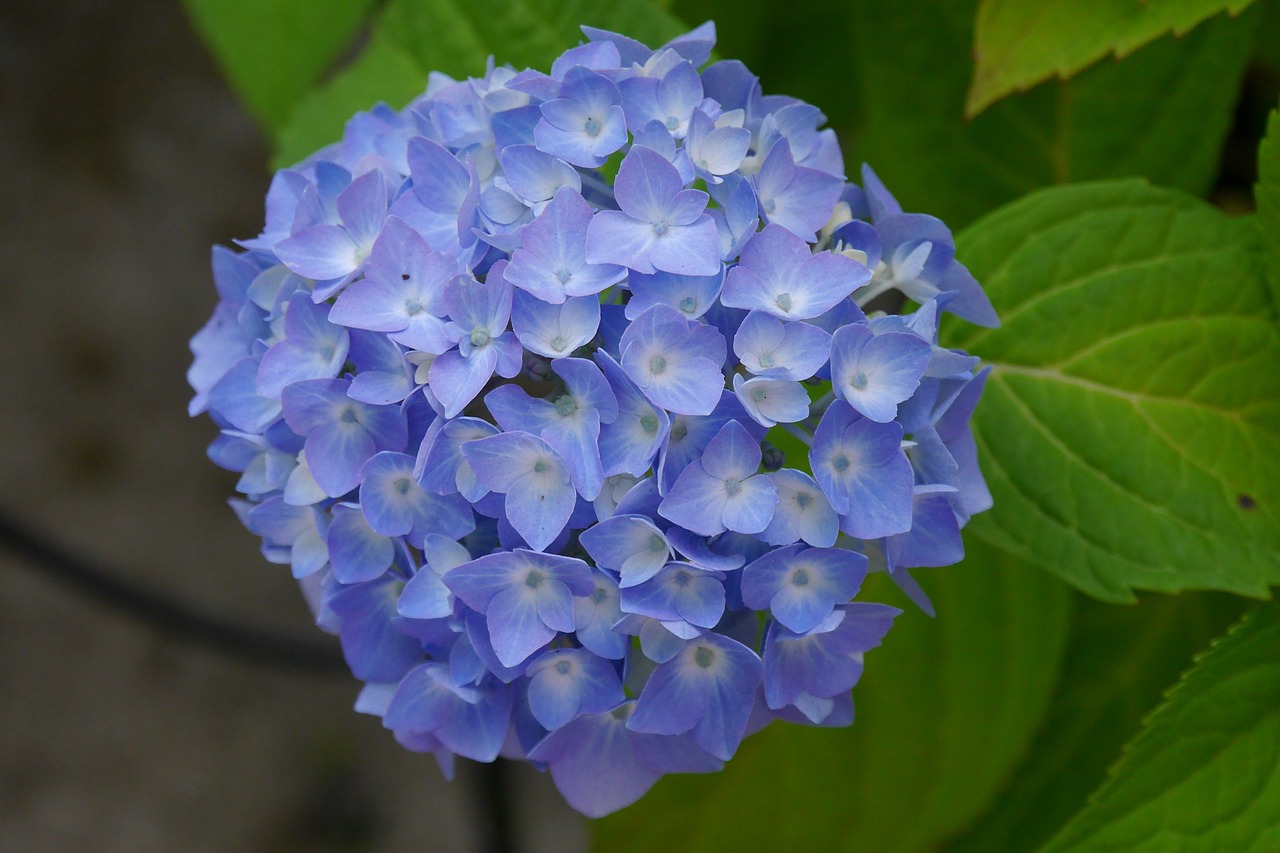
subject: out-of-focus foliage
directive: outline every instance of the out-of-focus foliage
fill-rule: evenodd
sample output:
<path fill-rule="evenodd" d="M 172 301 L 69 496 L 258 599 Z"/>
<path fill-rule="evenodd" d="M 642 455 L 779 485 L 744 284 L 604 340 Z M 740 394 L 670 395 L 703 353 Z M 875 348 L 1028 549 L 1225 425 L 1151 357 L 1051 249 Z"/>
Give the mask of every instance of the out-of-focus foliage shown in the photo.
<path fill-rule="evenodd" d="M 1237 14 L 1253 0 L 1165 0 L 1141 4 L 1126 0 L 981 0 L 974 42 L 975 71 L 967 105 L 968 114 L 974 115 L 999 98 L 1055 75 L 1066 78 L 1110 53 L 1121 59 L 1164 33 L 1182 34 L 1207 18 L 1222 11 Z"/>
<path fill-rule="evenodd" d="M 869 656 L 865 690 L 855 689 L 856 720 L 852 729 L 795 731 L 778 725 L 745 741 L 738 755 L 716 776 L 666 779 L 638 805 L 602 821 L 597 832 L 600 850 L 650 851 L 679 839 L 678 849 L 690 851 L 749 850 L 925 850 L 962 828 L 990 803 L 1004 778 L 1027 750 L 1057 681 L 1070 623 L 1070 594 L 1064 584 L 999 551 L 974 542 L 961 570 L 939 572 L 928 580 L 938 615 L 936 623 L 919 617 L 918 611 L 901 616 L 882 647 Z M 868 598 L 911 608 L 881 575 L 867 589 Z"/>
<path fill-rule="evenodd" d="M 1221 850 L 1262 853 L 1280 848 L 1280 823 L 1274 819 L 1280 808 L 1280 657 L 1280 604 L 1274 602 L 1251 614 L 1209 649 L 1145 724 L 1092 802 L 1044 848 L 1046 853 L 1108 849 L 1132 851 Z"/>

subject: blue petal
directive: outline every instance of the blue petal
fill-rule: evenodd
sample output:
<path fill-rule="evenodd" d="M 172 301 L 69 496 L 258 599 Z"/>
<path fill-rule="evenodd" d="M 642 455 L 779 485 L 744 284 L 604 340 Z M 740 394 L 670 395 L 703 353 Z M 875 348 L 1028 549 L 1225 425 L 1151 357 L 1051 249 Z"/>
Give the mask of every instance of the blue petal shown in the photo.
<path fill-rule="evenodd" d="M 329 596 L 327 604 L 341 620 L 340 634 L 344 655 L 355 676 L 365 681 L 388 682 L 397 680 L 422 658 L 422 648 L 418 641 L 402 633 L 395 627 L 396 605 L 402 584 L 398 579 L 387 579 L 344 588 Z"/>
<path fill-rule="evenodd" d="M 576 638 L 586 649 L 603 658 L 622 659 L 628 647 L 628 640 L 624 635 L 613 630 L 613 626 L 622 616 L 619 604 L 619 592 L 616 582 L 597 569 L 591 575 L 594 586 L 593 590 L 588 596 L 575 596 L 573 601 Z"/>
<path fill-rule="evenodd" d="M 839 523 L 837 514 L 817 483 L 808 475 L 793 469 L 785 468 L 769 475 L 777 491 L 777 502 L 775 513 L 768 526 L 761 534 L 761 539 L 772 545 L 787 545 L 801 539 L 814 547 L 829 547 L 835 543 L 838 533 Z"/>
<path fill-rule="evenodd" d="M 567 523 L 576 503 L 576 495 L 573 487 L 567 478 L 549 477 L 540 474 L 528 476 L 516 482 L 507 493 L 505 508 L 507 516 L 513 526 L 534 550 L 543 550 L 557 538 Z"/>
<path fill-rule="evenodd" d="M 762 673 L 762 662 L 752 651 L 733 640 L 716 634 L 708 634 L 687 644 L 679 655 L 656 669 L 641 694 L 628 726 L 633 731 L 660 734 L 678 734 L 692 730 L 695 741 L 714 756 L 726 761 L 732 756 L 743 736 Z"/>
<path fill-rule="evenodd" d="M 659 506 L 659 513 L 665 518 L 687 529 L 708 536 L 723 532 L 726 528 L 721 516 L 728 499 L 724 481 L 708 474 L 698 462 L 685 468 Z"/>
<path fill-rule="evenodd" d="M 502 664 L 509 667 L 516 666 L 524 661 L 535 651 L 550 642 L 557 635 L 557 631 L 547 626 L 540 617 L 538 611 L 539 595 L 528 587 L 512 586 L 499 593 L 490 601 L 486 616 L 495 653 Z"/>
<path fill-rule="evenodd" d="M 336 579 L 342 584 L 355 584 L 377 579 L 390 568 L 394 556 L 395 548 L 393 540 L 372 530 L 359 509 L 348 505 L 336 505 L 333 509 L 334 516 L 326 538 L 330 563 Z"/>

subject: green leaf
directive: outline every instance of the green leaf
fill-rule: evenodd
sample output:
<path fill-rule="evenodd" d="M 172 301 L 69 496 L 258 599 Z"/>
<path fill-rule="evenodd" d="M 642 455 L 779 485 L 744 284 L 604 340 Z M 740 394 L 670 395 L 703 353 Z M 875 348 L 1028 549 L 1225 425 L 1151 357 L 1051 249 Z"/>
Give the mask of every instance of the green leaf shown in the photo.
<path fill-rule="evenodd" d="M 1005 325 L 992 331 L 965 327 L 948 339 L 995 364 L 975 420 L 980 457 L 994 497 L 995 509 L 974 519 L 972 533 L 1060 575 L 1091 595 L 1114 601 L 1130 600 L 1132 587 L 1168 592 L 1202 587 L 1264 597 L 1269 584 L 1280 583 L 1280 348 L 1280 334 L 1262 281 L 1257 227 L 1249 218 L 1231 219 L 1193 198 L 1133 181 L 1061 187 L 1036 193 L 980 221 L 960 236 L 957 252 L 987 289 Z"/>
<path fill-rule="evenodd" d="M 1262 242 L 1266 260 L 1266 274 L 1274 307 L 1280 311 L 1280 108 L 1271 112 L 1266 135 L 1259 149 L 1258 160 L 1258 182 L 1255 188 L 1255 197 Z"/>
<path fill-rule="evenodd" d="M 285 124 L 299 100 L 351 45 L 375 0 L 183 0 L 191 18 L 224 72 L 255 117 L 268 129 L 276 132 Z"/>
<path fill-rule="evenodd" d="M 964 565 L 922 575 L 937 607 L 938 618 L 932 621 L 903 600 L 884 575 L 873 575 L 861 600 L 890 600 L 905 608 L 882 647 L 867 654 L 867 673 L 854 692 L 858 718 L 851 729 L 822 730 L 778 723 L 748 739 L 720 774 L 666 778 L 637 805 L 593 825 L 599 850 L 648 851 L 674 848 L 687 851 L 760 850 L 924 850 L 962 826 L 987 805 L 1013 763 L 1021 757 L 1046 708 L 1065 643 L 1070 594 L 1065 585 L 993 549 L 974 543 Z"/>
<path fill-rule="evenodd" d="M 1068 82 L 1053 81 L 995 105 L 970 122 L 963 115 L 975 1 L 905 0 L 893 4 L 856 4 L 851 54 L 861 86 L 863 121 L 845 140 L 849 172 L 855 175 L 859 161 L 869 162 L 908 209 L 932 212 L 955 228 L 1037 188 L 1055 184 L 1132 175 L 1201 195 L 1214 181 L 1259 16 L 1214 19 L 1182 39 L 1165 38 L 1147 46 L 1122 63 L 1104 63 Z M 894 44 L 892 62 L 885 61 L 883 44 Z"/>
<path fill-rule="evenodd" d="M 579 26 L 590 25 L 621 32 L 655 47 L 690 28 L 648 0 L 612 0 L 607 4 L 577 0 L 392 0 L 385 12 L 383 32 L 415 57 L 421 67 L 458 77 L 483 75 L 487 58 L 492 55 L 497 63 L 548 70 L 552 61 L 565 50 L 585 40 Z"/>
<path fill-rule="evenodd" d="M 356 61 L 327 85 L 309 94 L 301 103 L 290 121 L 276 137 L 275 168 L 287 167 L 303 159 L 315 151 L 341 139 L 345 123 L 356 111 L 367 110 L 380 101 L 396 108 L 402 107 L 426 89 L 426 75 L 408 54 L 381 36 L 376 36 Z"/>
<path fill-rule="evenodd" d="M 1121 59 L 1143 45 L 1167 33 L 1182 34 L 1224 10 L 1237 15 L 1253 0 L 1167 0 L 1149 3 L 1130 0 L 980 0 L 973 49 L 976 65 L 966 105 L 966 115 L 975 116 L 996 100 L 1018 90 L 1024 90 L 1055 75 L 1065 79 L 1110 53 Z"/>
<path fill-rule="evenodd" d="M 1280 850 L 1280 603 L 1273 602 L 1250 615 L 1208 651 L 1152 715 L 1088 807 L 1045 847 L 1046 852 L 1114 850 L 1135 851 L 1228 851 L 1246 853 Z"/>
<path fill-rule="evenodd" d="M 1240 615 L 1244 600 L 1224 594 L 1200 593 L 1175 596 L 1151 596 L 1138 607 L 1115 607 L 1079 595 L 1073 603 L 1071 638 L 1049 712 L 1025 757 L 994 800 L 994 806 L 962 835 L 944 846 L 949 853 L 1022 853 L 1043 843 L 1084 806 L 1087 796 L 1100 785 L 1125 744 L 1139 731 L 1143 719 L 1160 703 L 1164 692 L 1190 664 L 1193 657 Z"/>

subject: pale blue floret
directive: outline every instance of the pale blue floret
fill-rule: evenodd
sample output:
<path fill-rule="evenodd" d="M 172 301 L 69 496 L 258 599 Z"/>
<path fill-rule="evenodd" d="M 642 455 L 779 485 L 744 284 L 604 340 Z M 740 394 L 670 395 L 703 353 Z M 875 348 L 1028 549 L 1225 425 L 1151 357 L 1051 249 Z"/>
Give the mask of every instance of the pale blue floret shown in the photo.
<path fill-rule="evenodd" d="M 721 370 L 726 354 L 725 338 L 712 326 L 690 323 L 682 314 L 666 305 L 653 305 L 634 320 L 621 339 L 621 363 L 628 376 L 654 405 L 675 413 L 690 415 L 708 415 L 714 410 L 724 389 L 724 379 Z"/>
<path fill-rule="evenodd" d="M 764 438 L 764 429 L 748 416 L 736 396 L 731 392 L 726 390 L 721 392 L 720 400 L 709 415 L 699 417 L 679 415 L 671 419 L 670 435 L 658 459 L 658 491 L 663 494 L 667 493 L 678 477 L 690 464 L 700 456 L 710 442 L 728 421 L 735 420 L 744 425 L 754 438 L 760 439 Z"/>
<path fill-rule="evenodd" d="M 432 250 L 462 256 L 479 242 L 471 229 L 476 224 L 479 199 L 479 181 L 473 163 L 461 163 L 448 149 L 421 136 L 409 141 L 407 158 L 414 192 L 402 194 L 390 209 L 390 213 L 403 219 L 422 235 Z"/>
<path fill-rule="evenodd" d="M 580 717 L 542 740 L 530 753 L 530 759 L 548 764 L 557 787 L 573 807 L 590 817 L 600 817 L 636 802 L 665 773 L 706 773 L 719 771 L 723 765 L 721 761 L 705 752 L 687 735 L 666 736 L 638 733 L 627 726 L 636 703 L 629 701 L 606 713 Z"/>
<path fill-rule="evenodd" d="M 843 401 L 836 401 L 827 410 L 814 434 L 810 457 L 814 477 L 841 518 L 841 530 L 860 539 L 876 539 L 908 531 L 911 526 L 913 472 L 909 461 L 901 448 L 902 428 L 896 423 L 881 424 L 861 416 Z"/>
<path fill-rule="evenodd" d="M 579 716 L 606 712 L 620 705 L 626 698 L 616 669 L 607 661 L 581 649 L 558 649 L 544 653 L 531 663 L 526 670 L 529 681 L 527 697 L 531 713 L 543 727 L 550 731 L 559 729 Z"/>
<path fill-rule="evenodd" d="M 764 221 L 781 226 L 802 239 L 811 242 L 815 240 L 817 231 L 825 225 L 843 187 L 843 179 L 830 173 L 796 165 L 788 140 L 780 137 L 768 150 L 758 172 L 752 179 L 759 203 L 760 215 Z"/>
<path fill-rule="evenodd" d="M 346 392 L 350 382 L 341 379 L 321 380 L 296 382 L 286 388 L 282 395 L 285 420 L 295 432 L 306 437 L 305 448 L 311 472 L 317 482 L 329 497 L 340 497 L 359 486 L 361 468 L 368 459 L 381 450 L 402 451 L 407 440 L 407 426 L 394 407 L 373 406 L 351 399 Z"/>
<path fill-rule="evenodd" d="M 863 670 L 863 654 L 878 645 L 894 619 L 902 611 L 884 605 L 855 602 L 838 607 L 818 626 L 803 635 L 789 630 L 777 622 L 769 629 L 764 652 L 764 694 L 769 707 L 776 709 L 795 704 L 813 707 L 818 704 L 805 699 L 825 699 L 846 693 L 858 682 Z"/>
<path fill-rule="evenodd" d="M 809 414 L 810 399 L 807 391 L 799 382 L 763 377 L 744 378 L 741 374 L 733 374 L 733 389 L 749 416 L 758 423 L 767 428 L 773 427 L 780 423 L 794 423 L 805 419 Z"/>
<path fill-rule="evenodd" d="M 262 357 L 257 376 L 257 392 L 263 398 L 278 398 L 285 387 L 295 382 L 310 379 L 329 379 L 337 377 L 346 359 L 350 343 L 349 333 L 346 329 L 329 321 L 329 306 L 314 304 L 306 292 L 297 292 L 289 299 L 284 318 L 284 338 L 272 345 Z"/>
<path fill-rule="evenodd" d="M 652 149 L 636 146 L 625 157 L 619 169 L 614 191 L 620 211 L 604 210 L 594 215 L 587 232 L 586 259 L 590 262 L 622 265 L 643 273 L 652 273 L 658 270 L 685 275 L 715 275 L 720 269 L 719 244 L 715 224 L 705 212 L 709 196 L 704 192 L 684 188 L 677 168 Z"/>
<path fill-rule="evenodd" d="M 469 607 L 487 616 L 488 632 L 498 659 L 506 666 L 516 666 L 555 637 L 556 633 L 573 631 L 573 596 L 589 596 L 594 589 L 589 567 L 582 560 L 522 550 L 487 555 L 452 569 L 444 577 L 445 585 Z"/>
<path fill-rule="evenodd" d="M 679 54 L 672 52 L 675 61 L 661 77 L 639 76 L 628 78 L 619 84 L 625 98 L 624 107 L 629 128 L 635 133 L 655 121 L 677 139 L 685 138 L 694 109 L 703 101 L 702 81 L 692 63 L 680 60 Z"/>
<path fill-rule="evenodd" d="M 549 358 L 565 357 L 588 343 L 595 337 L 599 327 L 601 313 L 599 300 L 595 297 L 567 298 L 560 304 L 545 302 L 521 290 L 514 294 L 511 322 L 514 333 L 524 348 L 530 352 Z"/>
<path fill-rule="evenodd" d="M 502 181 L 537 214 L 553 199 L 562 187 L 567 187 L 578 193 L 582 188 L 581 178 L 577 170 L 559 158 L 541 151 L 531 144 L 518 144 L 504 147 L 497 157 L 503 169 Z"/>
<path fill-rule="evenodd" d="M 784 468 L 768 475 L 774 483 L 777 493 L 777 507 L 769 525 L 760 535 L 763 541 L 775 546 L 789 545 L 801 540 L 815 547 L 829 547 L 835 544 L 839 530 L 838 516 L 820 487 L 810 476 L 798 470 Z"/>
<path fill-rule="evenodd" d="M 460 539 L 475 530 L 475 522 L 469 503 L 460 495 L 439 495 L 423 489 L 414 475 L 414 458 L 403 453 L 384 452 L 374 455 L 364 466 L 361 473 L 360 497 L 362 510 L 371 527 L 385 536 L 406 536 L 408 541 L 419 549 L 429 534 L 444 535 L 454 540 Z"/>
<path fill-rule="evenodd" d="M 764 311 L 752 311 L 742 322 L 733 338 L 733 350 L 743 366 L 757 376 L 800 381 L 815 375 L 829 358 L 831 335 L 819 327 L 802 322 L 785 322 Z"/>
<path fill-rule="evenodd" d="M 337 504 L 332 508 L 333 518 L 326 536 L 328 557 L 335 579 L 342 584 L 353 584 L 376 580 L 388 571 L 395 556 L 395 543 L 393 539 L 372 529 L 357 504 Z"/>
<path fill-rule="evenodd" d="M 274 249 L 280 260 L 294 272 L 306 278 L 318 280 L 343 280 L 362 268 L 382 227 L 388 208 L 388 193 L 381 171 L 375 169 L 353 180 L 335 199 L 340 224 L 321 223 L 305 228 L 277 244 Z"/>
<path fill-rule="evenodd" d="M 565 74 L 560 89 L 560 97 L 541 104 L 542 117 L 534 131 L 534 139 L 539 149 L 576 166 L 595 168 L 603 165 L 609 155 L 620 149 L 627 142 L 626 121 L 622 105 L 622 96 L 617 87 L 604 76 L 580 65 L 569 69 Z"/>
<path fill-rule="evenodd" d="M 723 615 L 727 600 L 723 584 L 724 574 L 703 570 L 690 564 L 672 562 L 667 564 L 655 575 L 641 583 L 621 588 L 621 608 L 624 612 L 660 620 L 668 630 L 675 630 L 679 623 L 686 623 L 685 637 L 690 633 L 690 629 L 708 629 L 717 625 Z"/>
<path fill-rule="evenodd" d="M 726 117 L 714 119 L 701 109 L 695 109 L 690 119 L 685 147 L 692 165 L 699 176 L 713 185 L 721 183 L 726 175 L 734 173 L 741 165 L 749 150 L 751 138 L 750 131 Z M 741 112 L 737 111 L 736 116 L 741 122 Z"/>
<path fill-rule="evenodd" d="M 830 615 L 836 605 L 848 602 L 857 592 L 866 574 L 868 562 L 865 556 L 848 550 L 832 548 L 810 548 L 803 545 L 794 545 L 772 551 L 745 567 L 742 572 L 741 591 L 744 603 L 756 610 L 769 610 L 779 623 L 795 633 L 802 634 L 814 629 Z"/>
<path fill-rule="evenodd" d="M 635 711 L 627 724 L 632 731 L 660 734 L 682 734 L 688 732 L 696 743 L 712 755 L 722 760 L 731 758 L 743 737 L 763 668 L 759 657 L 748 648 L 727 637 L 711 633 L 686 644 L 677 656 L 656 668 L 638 699 Z"/>
<path fill-rule="evenodd" d="M 438 421 L 433 424 L 423 441 L 415 468 L 415 476 L 419 476 L 424 487 L 440 494 L 460 493 L 473 505 L 490 492 L 489 488 L 477 479 L 469 461 L 462 455 L 461 448 L 467 442 L 497 434 L 499 430 L 491 424 L 480 419 L 463 417 L 448 422 Z"/>
<path fill-rule="evenodd" d="M 832 336 L 831 359 L 831 372 L 834 391 L 862 415 L 880 423 L 891 423 L 897 415 L 897 406 L 910 398 L 918 386 L 931 357 L 931 346 L 912 332 L 888 332 L 876 334 L 867 326 L 854 324 L 841 328 Z"/>
<path fill-rule="evenodd" d="M 662 516 L 692 531 L 706 535 L 714 535 L 728 530 L 754 534 L 762 532 L 771 520 L 776 502 L 776 490 L 771 480 L 757 472 L 762 458 L 759 445 L 738 421 L 729 421 L 710 442 L 698 461 L 689 465 L 679 476 L 659 507 Z"/>
<path fill-rule="evenodd" d="M 574 597 L 574 631 L 579 642 L 591 652 L 603 658 L 618 660 L 625 657 L 628 646 L 627 637 L 613 629 L 623 615 L 619 605 L 619 589 L 617 583 L 607 574 L 598 569 L 592 571 L 593 590 L 587 597 Z"/>
<path fill-rule="evenodd" d="M 383 335 L 353 328 L 350 333 L 349 361 L 357 371 L 347 392 L 354 399 L 374 405 L 401 404 L 413 391 L 415 386 L 414 377 L 415 372 L 405 353 L 394 341 Z"/>
<path fill-rule="evenodd" d="M 641 655 L 646 665 L 650 662 L 659 664 L 669 661 L 683 649 L 687 641 L 702 635 L 704 630 L 682 619 L 667 621 L 638 614 L 627 614 L 616 622 L 613 629 L 621 634 L 637 637 L 640 642 Z"/>
<path fill-rule="evenodd" d="M 511 711 L 511 691 L 508 685 L 489 681 L 482 686 L 458 685 L 453 682 L 446 665 L 435 663 L 426 663 L 414 669 L 401 681 L 383 717 L 383 724 L 392 730 L 414 734 L 431 734 L 450 751 L 478 761 L 491 761 L 496 758 L 505 738 Z"/>
<path fill-rule="evenodd" d="M 638 478 L 648 471 L 659 449 L 666 441 L 670 431 L 670 419 L 666 411 L 653 405 L 628 377 L 622 367 L 604 351 L 595 353 L 595 360 L 613 391 L 618 405 L 618 416 L 613 422 L 602 426 L 600 440 L 601 460 L 606 476 L 625 474 Z"/>
<path fill-rule="evenodd" d="M 724 274 L 723 270 L 713 276 L 684 276 L 661 272 L 650 275 L 634 273 L 629 276 L 629 284 L 632 295 L 625 308 L 625 316 L 632 321 L 652 305 L 666 305 L 679 311 L 691 320 L 699 318 L 716 303 L 723 285 Z"/>
<path fill-rule="evenodd" d="M 599 436 L 602 423 L 612 423 L 618 416 L 618 406 L 612 390 L 594 363 L 581 359 L 555 359 L 550 367 L 564 383 L 566 391 L 550 400 L 532 398 L 518 386 L 508 385 L 497 388 L 486 396 L 485 402 L 495 419 L 506 431 L 526 429 L 538 435 L 565 460 L 576 488 L 586 500 L 594 500 L 602 489 L 604 476 L 599 447 Z"/>
<path fill-rule="evenodd" d="M 340 294 L 331 313 L 332 322 L 354 328 L 390 333 L 390 338 L 412 349 L 439 355 L 453 345 L 444 332 L 444 294 L 447 283 L 466 271 L 455 255 L 432 251 L 421 236 L 400 219 L 392 216 L 374 246 L 365 277 L 350 286 Z"/>
<path fill-rule="evenodd" d="M 444 407 L 444 417 L 454 418 L 474 399 L 495 372 L 506 378 L 512 378 L 521 370 L 520 344 L 507 328 L 511 312 L 512 289 L 502 278 L 499 269 L 490 271 L 489 281 L 481 283 L 470 277 L 454 278 L 446 289 L 444 300 L 451 319 L 444 329 L 456 346 L 432 362 L 429 372 L 430 384 L 437 398 Z"/>
<path fill-rule="evenodd" d="M 870 272 L 862 265 L 848 257 L 827 252 L 812 254 L 807 242 L 784 228 L 772 223 L 751 239 L 743 250 L 741 263 L 729 271 L 720 301 L 726 306 L 766 312 L 782 320 L 808 320 L 824 314 L 870 278 Z"/>
<path fill-rule="evenodd" d="M 477 479 L 491 490 L 505 494 L 505 515 L 512 525 L 535 551 L 544 549 L 560 535 L 574 509 L 576 496 L 567 464 L 545 441 L 531 434 L 522 432 L 507 432 L 462 444 L 462 454 L 474 469 Z"/>
<path fill-rule="evenodd" d="M 564 302 L 566 298 L 592 296 L 623 279 L 627 273 L 623 267 L 608 263 L 588 263 L 585 258 L 588 225 L 592 220 L 592 207 L 571 187 L 561 187 L 554 198 L 522 232 L 522 244 L 513 254 L 505 275 L 508 282 L 543 302 L 557 304 Z"/>
<path fill-rule="evenodd" d="M 672 547 L 661 530 L 647 517 L 639 515 L 615 515 L 580 534 L 580 541 L 597 565 L 620 574 L 620 586 L 624 588 L 635 586 L 648 580 L 658 574 L 673 556 Z"/>
<path fill-rule="evenodd" d="M 272 561 L 290 563 L 294 578 L 307 577 L 321 571 L 329 560 L 325 539 L 329 522 L 322 514 L 310 507 L 300 507 L 287 505 L 279 495 L 261 502 L 248 513 L 247 525 L 251 531 L 263 537 L 265 549 L 278 549 L 279 557 Z"/>

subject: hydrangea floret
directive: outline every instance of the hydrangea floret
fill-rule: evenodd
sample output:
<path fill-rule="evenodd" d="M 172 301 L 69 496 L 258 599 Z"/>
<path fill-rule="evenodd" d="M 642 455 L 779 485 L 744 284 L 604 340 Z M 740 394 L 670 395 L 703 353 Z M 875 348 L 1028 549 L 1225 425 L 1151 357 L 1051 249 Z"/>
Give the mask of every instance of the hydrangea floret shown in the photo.
<path fill-rule="evenodd" d="M 904 211 L 868 166 L 850 183 L 836 138 L 817 109 L 788 96 L 768 96 L 741 62 L 709 62 L 715 28 L 709 23 L 657 49 L 596 28 L 544 72 L 491 65 L 480 79 L 433 78 L 426 92 L 402 110 L 379 106 L 348 121 L 343 139 L 273 178 L 262 235 L 212 252 L 219 304 L 193 341 L 191 415 L 207 412 L 221 431 L 208 451 L 216 464 L 241 474 L 233 506 L 272 562 L 290 564 L 324 629 L 337 633 L 353 674 L 367 683 L 357 702 L 409 749 L 432 753 L 448 775 L 457 756 L 490 762 L 500 755 L 548 770 L 571 806 L 598 817 L 634 802 L 664 773 L 711 773 L 731 759 L 743 738 L 773 721 L 848 726 L 864 653 L 879 644 L 899 610 L 854 599 L 869 571 L 884 571 L 929 611 L 911 568 L 954 564 L 963 554 L 959 528 L 990 504 L 968 423 L 988 374 L 972 356 L 938 346 L 941 313 L 991 327 L 998 320 L 939 219 Z"/>

